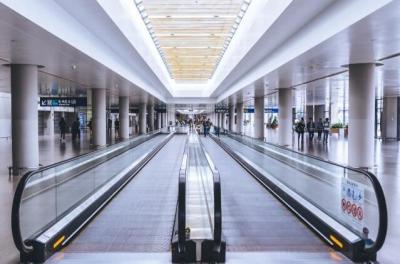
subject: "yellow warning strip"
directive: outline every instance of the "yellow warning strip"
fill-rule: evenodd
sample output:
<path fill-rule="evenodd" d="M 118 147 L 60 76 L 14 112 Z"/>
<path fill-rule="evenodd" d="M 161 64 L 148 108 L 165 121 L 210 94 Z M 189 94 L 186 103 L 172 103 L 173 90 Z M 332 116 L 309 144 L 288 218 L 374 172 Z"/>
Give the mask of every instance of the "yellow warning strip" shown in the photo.
<path fill-rule="evenodd" d="M 55 249 L 64 241 L 65 237 L 64 235 L 58 239 L 53 245 L 53 249 Z"/>
<path fill-rule="evenodd" d="M 332 235 L 330 235 L 330 239 L 331 239 L 333 243 L 335 243 L 338 247 L 343 248 L 343 243 L 338 240 L 337 238 Z"/>

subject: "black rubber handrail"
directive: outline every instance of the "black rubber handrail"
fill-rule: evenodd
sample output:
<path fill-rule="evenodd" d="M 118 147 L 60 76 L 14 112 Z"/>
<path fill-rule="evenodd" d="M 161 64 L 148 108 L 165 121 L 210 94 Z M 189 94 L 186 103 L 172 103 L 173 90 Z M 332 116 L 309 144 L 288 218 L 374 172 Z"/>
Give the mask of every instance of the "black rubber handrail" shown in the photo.
<path fill-rule="evenodd" d="M 378 231 L 376 239 L 373 244 L 369 245 L 365 244 L 364 251 L 367 253 L 377 253 L 382 247 L 386 238 L 388 223 L 388 219 L 386 201 L 382 187 L 379 181 L 375 175 L 370 172 L 365 170 L 343 165 L 327 160 L 321 158 L 316 156 L 305 153 L 300 152 L 275 144 L 257 139 L 251 138 L 247 136 L 237 134 L 229 131 L 228 136 L 232 136 L 229 134 L 232 134 L 236 136 L 247 137 L 250 139 L 258 141 L 264 144 L 268 144 L 288 151 L 314 159 L 336 166 L 340 167 L 344 169 L 357 172 L 362 174 L 366 176 L 370 181 L 374 190 L 378 202 L 379 224 Z"/>
<path fill-rule="evenodd" d="M 222 212 L 221 189 L 221 184 L 220 175 L 218 171 L 215 167 L 207 153 L 207 152 L 203 144 L 200 139 L 200 144 L 201 148 L 205 155 L 207 160 L 207 162 L 213 174 L 213 179 L 214 213 L 214 236 L 213 234 L 214 242 L 218 245 L 220 245 L 222 241 Z"/>
<path fill-rule="evenodd" d="M 127 141 L 123 141 L 115 144 L 109 145 L 103 148 L 86 153 L 46 166 L 41 167 L 35 170 L 26 172 L 22 177 L 18 183 L 14 196 L 13 200 L 11 216 L 11 225 L 13 240 L 16 247 L 21 253 L 23 255 L 27 255 L 33 251 L 33 247 L 26 245 L 22 237 L 20 223 L 20 207 L 23 193 L 27 184 L 32 176 L 43 171 L 59 166 L 64 164 L 81 158 L 85 156 L 92 155 L 103 150 L 108 147 L 115 146 L 120 144 L 127 143 Z M 161 131 L 152 131 L 154 132 L 147 133 L 146 136 L 154 135 Z M 134 141 L 140 138 L 137 137 L 128 141 Z"/>
<path fill-rule="evenodd" d="M 185 253 L 186 237 L 186 182 L 187 170 L 189 162 L 189 155 L 188 146 L 186 148 L 184 156 L 179 174 L 178 199 L 178 253 Z"/>
<path fill-rule="evenodd" d="M 214 193 L 214 240 L 217 245 L 220 245 L 222 241 L 222 218 L 221 191 L 221 187 L 220 176 L 218 172 L 213 174 L 215 175 L 213 177 L 214 181 L 214 185 L 213 183 Z"/>

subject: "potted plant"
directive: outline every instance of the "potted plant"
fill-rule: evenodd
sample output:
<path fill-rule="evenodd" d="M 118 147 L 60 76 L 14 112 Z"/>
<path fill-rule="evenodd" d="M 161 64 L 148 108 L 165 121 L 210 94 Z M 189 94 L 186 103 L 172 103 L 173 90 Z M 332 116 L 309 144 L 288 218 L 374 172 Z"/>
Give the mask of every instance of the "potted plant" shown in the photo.
<path fill-rule="evenodd" d="M 335 133 L 339 134 L 340 129 L 344 128 L 343 127 L 343 124 L 341 123 L 336 123 L 332 125 L 330 131 L 333 135 Z"/>

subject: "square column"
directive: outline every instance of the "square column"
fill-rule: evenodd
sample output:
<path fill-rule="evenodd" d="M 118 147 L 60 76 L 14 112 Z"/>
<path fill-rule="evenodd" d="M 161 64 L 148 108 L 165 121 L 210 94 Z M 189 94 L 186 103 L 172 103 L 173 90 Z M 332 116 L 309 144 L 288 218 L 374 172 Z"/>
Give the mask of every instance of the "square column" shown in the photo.
<path fill-rule="evenodd" d="M 20 169 L 36 169 L 39 165 L 39 151 L 38 128 L 38 65 L 13 64 L 11 67 L 11 95 L 12 143 L 12 165 L 14 174 L 19 174 Z"/>
<path fill-rule="evenodd" d="M 167 105 L 167 126 L 170 126 L 170 122 L 172 126 L 175 126 L 176 119 L 175 114 L 175 105 Z"/>
<path fill-rule="evenodd" d="M 92 89 L 92 105 L 93 117 L 92 121 L 93 135 L 93 142 L 94 146 L 106 146 L 106 89 Z"/>
<path fill-rule="evenodd" d="M 127 96 L 120 96 L 119 99 L 119 118 L 120 124 L 119 131 L 119 135 L 121 139 L 128 139 L 129 137 L 129 97 Z"/>
<path fill-rule="evenodd" d="M 154 106 L 152 105 L 148 105 L 148 110 L 147 108 L 148 116 L 148 120 L 149 132 L 153 131 L 154 129 Z"/>
<path fill-rule="evenodd" d="M 237 103 L 236 105 L 237 117 L 236 132 L 240 134 L 244 133 L 243 132 L 243 103 Z"/>
<path fill-rule="evenodd" d="M 161 129 L 162 127 L 162 113 L 159 113 L 158 111 L 157 116 L 157 129 Z"/>
<path fill-rule="evenodd" d="M 264 97 L 259 97 L 255 98 L 255 105 L 254 103 L 255 108 L 254 119 L 254 137 L 258 139 L 264 139 Z"/>
<path fill-rule="evenodd" d="M 146 113 L 147 105 L 148 104 L 144 103 L 139 106 L 139 134 L 146 134 L 147 132 L 147 122 Z"/>
<path fill-rule="evenodd" d="M 278 132 L 278 144 L 285 146 L 288 146 L 292 144 L 292 114 L 293 116 L 292 109 L 292 91 L 291 87 L 286 89 L 279 89 L 278 98 Z"/>
<path fill-rule="evenodd" d="M 372 168 L 374 164 L 374 132 L 375 128 L 374 124 L 375 98 L 375 63 L 366 63 L 364 64 L 355 64 L 349 65 L 349 105 L 348 144 L 348 164 L 353 167 Z"/>
<path fill-rule="evenodd" d="M 234 106 L 230 106 L 229 111 L 229 124 L 228 122 L 229 127 L 228 128 L 230 132 L 233 132 L 234 130 L 235 123 L 234 125 L 235 108 Z"/>

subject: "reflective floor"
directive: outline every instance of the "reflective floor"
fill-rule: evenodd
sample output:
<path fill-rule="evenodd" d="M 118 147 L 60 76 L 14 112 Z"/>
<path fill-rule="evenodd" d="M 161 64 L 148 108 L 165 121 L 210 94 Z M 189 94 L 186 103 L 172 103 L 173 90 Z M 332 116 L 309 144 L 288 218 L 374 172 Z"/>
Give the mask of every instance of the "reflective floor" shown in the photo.
<path fill-rule="evenodd" d="M 400 252 L 396 249 L 400 248 L 400 225 L 397 224 L 400 217 L 400 144 L 395 141 L 376 141 L 375 163 L 374 172 L 380 180 L 385 192 L 389 214 L 389 228 L 386 242 L 378 257 L 380 263 L 398 263 L 395 259 L 400 259 Z M 14 246 L 11 235 L 10 222 L 10 216 L 12 199 L 14 190 L 18 177 L 9 179 L 7 167 L 11 164 L 11 140 L 4 139 L 0 139 L 0 156 L 2 156 L 0 170 L 0 238 L 0 249 L 1 263 L 18 263 L 19 258 L 18 253 Z M 77 155 L 86 152 L 90 150 L 90 144 L 87 137 L 82 138 L 80 144 L 71 144 L 69 136 L 64 144 L 60 144 L 58 137 L 51 138 L 45 137 L 40 137 L 40 163 L 45 165 Z M 347 140 L 343 137 L 332 136 L 327 146 L 315 140 L 310 145 L 306 139 L 303 151 L 314 154 L 330 160 L 342 163 L 347 163 Z M 265 259 L 270 259 L 275 261 L 275 263 L 288 263 L 285 260 L 285 255 L 278 252 L 266 254 L 255 254 L 246 255 L 242 253 L 227 255 L 227 260 L 231 263 L 241 263 L 250 257 L 254 259 L 253 263 L 265 263 Z M 157 260 L 153 261 L 149 260 L 140 263 L 164 263 L 166 259 L 170 260 L 169 256 L 154 256 Z M 274 142 L 277 137 L 277 131 L 270 131 L 266 133 L 268 140 Z M 311 256 L 307 256 L 308 262 L 302 258 L 304 254 L 299 253 L 299 261 L 295 263 L 310 263 Z M 69 263 L 81 263 L 76 257 Z M 314 263 L 320 263 L 316 254 Z M 102 263 L 106 263 L 107 258 L 102 258 Z M 138 255 L 139 258 L 143 257 Z"/>

